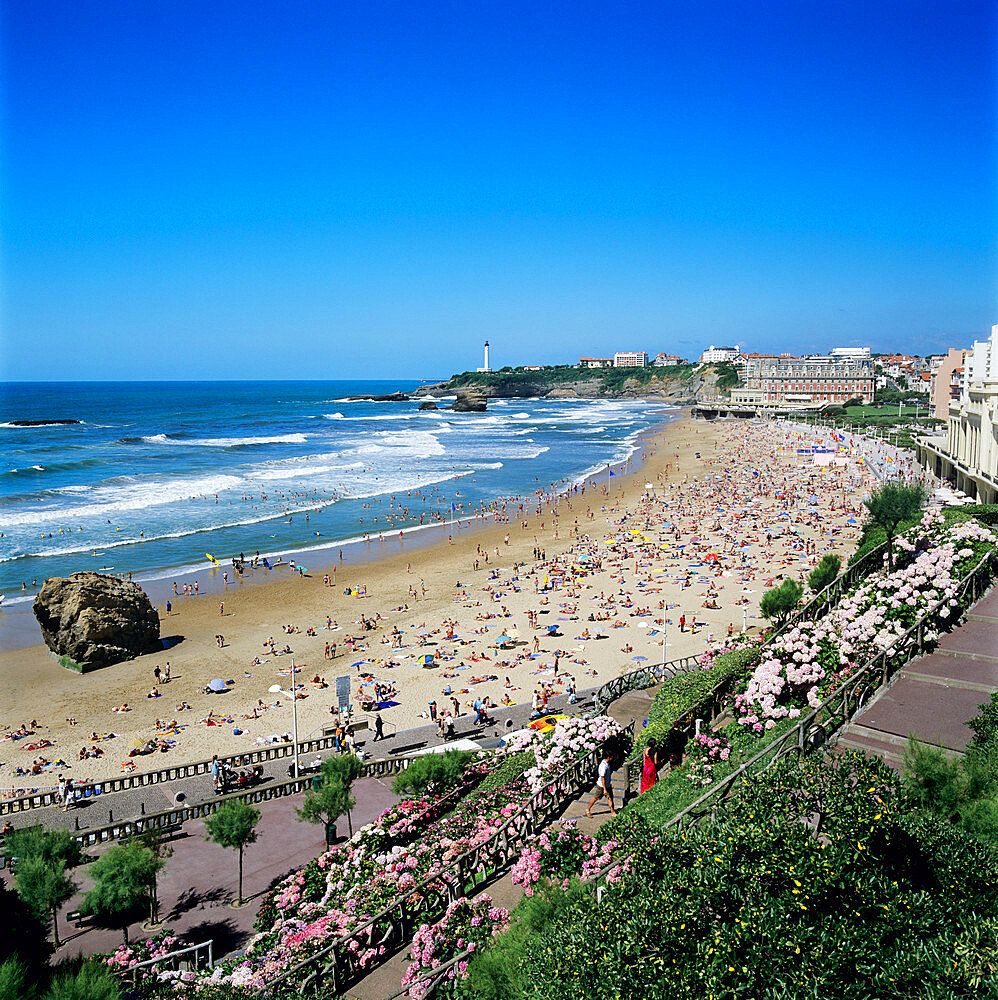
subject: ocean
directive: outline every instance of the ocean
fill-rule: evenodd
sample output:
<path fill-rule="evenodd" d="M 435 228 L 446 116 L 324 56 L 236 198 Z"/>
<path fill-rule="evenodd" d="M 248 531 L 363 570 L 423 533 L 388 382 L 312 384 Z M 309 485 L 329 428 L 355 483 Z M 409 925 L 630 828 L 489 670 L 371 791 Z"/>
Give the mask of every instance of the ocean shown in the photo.
<path fill-rule="evenodd" d="M 30 601 L 46 577 L 93 569 L 147 581 L 209 566 L 208 553 L 227 565 L 237 554 L 291 557 L 307 564 L 309 550 L 383 533 L 387 536 L 471 512 L 498 497 L 529 494 L 555 483 L 579 481 L 629 457 L 641 432 L 679 414 L 665 404 L 626 400 L 490 399 L 486 414 L 456 413 L 446 409 L 418 411 L 419 402 L 348 401 L 347 396 L 411 391 L 421 383 L 366 381 L 287 382 L 10 383 L 0 386 L 0 586 L 5 608 Z M 19 427 L 12 422 L 65 420 L 80 423 Z"/>

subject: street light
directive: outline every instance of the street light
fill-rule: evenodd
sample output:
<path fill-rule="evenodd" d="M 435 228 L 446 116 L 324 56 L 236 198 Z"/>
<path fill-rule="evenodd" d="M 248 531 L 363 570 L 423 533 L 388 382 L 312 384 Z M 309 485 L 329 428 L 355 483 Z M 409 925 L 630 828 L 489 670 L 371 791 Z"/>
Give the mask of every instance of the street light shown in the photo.
<path fill-rule="evenodd" d="M 295 684 L 295 675 L 297 670 L 292 657 L 291 666 L 291 689 L 290 694 L 292 702 L 292 711 L 294 759 L 293 766 L 295 779 L 299 778 L 299 759 L 298 736 L 297 711 Z M 269 693 L 275 694 L 282 693 L 288 693 L 278 683 L 269 687 Z"/>

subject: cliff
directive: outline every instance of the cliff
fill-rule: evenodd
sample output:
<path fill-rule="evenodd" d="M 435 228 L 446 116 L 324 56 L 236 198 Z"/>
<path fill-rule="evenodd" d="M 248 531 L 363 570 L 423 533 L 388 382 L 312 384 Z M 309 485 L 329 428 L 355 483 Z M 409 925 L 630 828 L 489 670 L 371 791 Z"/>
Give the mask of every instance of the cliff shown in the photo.
<path fill-rule="evenodd" d="M 587 369 L 571 366 L 555 366 L 536 371 L 509 369 L 493 372 L 467 372 L 452 376 L 448 381 L 421 387 L 413 393 L 413 397 L 441 397 L 475 389 L 487 398 L 527 398 L 651 399 L 679 403 L 694 403 L 703 391 L 714 393 L 718 375 L 712 366 L 681 365 L 670 368 L 649 367 L 632 369 L 619 368 Z"/>

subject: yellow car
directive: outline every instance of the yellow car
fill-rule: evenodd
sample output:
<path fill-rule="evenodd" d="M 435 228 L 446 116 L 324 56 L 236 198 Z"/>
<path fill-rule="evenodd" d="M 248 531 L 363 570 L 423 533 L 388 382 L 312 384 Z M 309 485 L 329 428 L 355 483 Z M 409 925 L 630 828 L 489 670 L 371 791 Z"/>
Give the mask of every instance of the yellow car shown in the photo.
<path fill-rule="evenodd" d="M 529 727 L 542 733 L 550 732 L 554 729 L 558 720 L 569 718 L 569 716 L 564 714 L 552 714 L 543 716 L 529 723 Z"/>

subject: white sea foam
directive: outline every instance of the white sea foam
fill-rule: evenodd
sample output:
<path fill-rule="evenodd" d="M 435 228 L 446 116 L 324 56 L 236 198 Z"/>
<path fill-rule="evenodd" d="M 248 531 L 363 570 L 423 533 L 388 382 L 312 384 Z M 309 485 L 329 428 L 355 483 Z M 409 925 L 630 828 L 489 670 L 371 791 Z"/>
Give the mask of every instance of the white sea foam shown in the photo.
<path fill-rule="evenodd" d="M 159 434 L 142 438 L 146 443 L 166 444 L 179 446 L 231 448 L 246 446 L 270 444 L 298 444 L 307 442 L 307 435 L 300 433 L 282 435 L 257 437 L 231 438 L 183 439 L 172 438 L 165 434 Z"/>
<path fill-rule="evenodd" d="M 242 483 L 242 478 L 230 475 L 218 475 L 165 481 L 145 479 L 125 485 L 95 489 L 90 503 L 75 505 L 62 505 L 56 508 L 4 513 L 4 522 L 8 527 L 76 524 L 79 520 L 94 517 L 110 519 L 113 515 L 140 510 L 186 500 L 194 497 L 215 494 Z"/>

